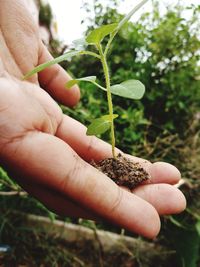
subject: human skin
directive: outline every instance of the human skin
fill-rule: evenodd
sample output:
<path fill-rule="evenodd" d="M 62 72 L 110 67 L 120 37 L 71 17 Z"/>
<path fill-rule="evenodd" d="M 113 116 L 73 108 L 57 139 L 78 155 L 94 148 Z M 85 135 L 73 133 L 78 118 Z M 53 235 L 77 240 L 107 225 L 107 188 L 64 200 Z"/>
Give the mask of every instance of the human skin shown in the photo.
<path fill-rule="evenodd" d="M 17 182 L 28 192 L 37 198 L 49 208 L 59 214 L 75 217 L 107 220 L 129 230 L 150 238 L 156 237 L 160 229 L 160 222 L 159 215 L 178 213 L 185 209 L 186 203 L 184 196 L 174 185 L 181 179 L 180 172 L 172 165 L 162 162 L 153 163 L 128 155 L 133 161 L 139 161 L 152 177 L 149 182 L 139 186 L 131 192 L 118 186 L 110 179 L 89 164 L 92 159 L 96 161 L 111 156 L 111 149 L 110 145 L 95 137 L 86 136 L 86 127 L 68 116 L 63 114 L 56 101 L 70 107 L 74 106 L 79 100 L 80 96 L 79 88 L 75 86 L 70 90 L 65 90 L 64 85 L 71 77 L 58 65 L 54 65 L 34 76 L 28 81 L 22 81 L 22 76 L 38 65 L 51 59 L 51 56 L 40 40 L 38 27 L 31 18 L 31 14 L 26 8 L 26 0 L 0 0 L 0 163 Z"/>

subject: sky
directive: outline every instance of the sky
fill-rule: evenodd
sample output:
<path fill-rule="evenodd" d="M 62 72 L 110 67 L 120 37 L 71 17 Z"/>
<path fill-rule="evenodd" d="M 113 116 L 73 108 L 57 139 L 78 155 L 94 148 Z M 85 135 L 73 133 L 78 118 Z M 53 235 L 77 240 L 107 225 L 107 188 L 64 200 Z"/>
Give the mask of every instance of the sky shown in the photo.
<path fill-rule="evenodd" d="M 71 44 L 72 41 L 81 38 L 83 33 L 85 29 L 81 22 L 83 18 L 84 14 L 83 10 L 81 8 L 82 4 L 82 0 L 75 0 L 71 1 L 63 0 L 48 0 L 51 6 L 57 23 L 58 31 L 58 37 L 67 44 Z M 120 12 L 125 14 L 129 12 L 131 8 L 138 4 L 141 1 L 137 0 L 124 0 L 121 5 L 119 9 Z M 138 12 L 133 18 L 137 19 L 141 13 L 151 10 L 151 5 L 149 0 L 149 3 L 145 4 Z M 174 4 L 178 2 L 178 0 L 166 0 L 162 0 L 162 8 L 164 13 L 165 5 Z M 189 3 L 198 5 L 200 4 L 200 0 L 189 0 L 191 1 L 183 0 L 179 0 L 181 4 L 185 5 Z M 87 1 L 89 2 L 93 0 L 89 0 Z"/>

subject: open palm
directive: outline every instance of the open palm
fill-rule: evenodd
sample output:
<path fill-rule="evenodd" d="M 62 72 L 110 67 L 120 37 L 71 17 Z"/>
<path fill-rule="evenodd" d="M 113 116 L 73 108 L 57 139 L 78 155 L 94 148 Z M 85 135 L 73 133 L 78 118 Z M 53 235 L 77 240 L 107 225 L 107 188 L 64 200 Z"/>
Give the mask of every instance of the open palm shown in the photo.
<path fill-rule="evenodd" d="M 131 192 L 117 186 L 114 182 L 87 163 L 93 159 L 98 160 L 111 156 L 111 150 L 110 145 L 95 137 L 86 137 L 86 128 L 78 122 L 63 114 L 61 110 L 55 101 L 71 106 L 76 104 L 80 96 L 78 87 L 65 91 L 64 84 L 71 78 L 60 66 L 55 65 L 41 72 L 38 76 L 34 76 L 29 82 L 21 81 L 22 76 L 37 65 L 49 60 L 51 56 L 40 40 L 37 27 L 34 23 L 26 7 L 26 0 L 0 0 L 0 113 L 0 162 L 17 181 L 29 192 L 50 208 L 61 214 L 94 219 L 103 218 L 111 221 L 125 228 L 148 237 L 153 237 L 158 233 L 160 226 L 159 214 L 168 214 L 180 212 L 185 208 L 185 199 L 181 192 L 172 185 L 178 182 L 180 175 L 179 171 L 170 164 L 158 162 L 153 164 L 144 160 L 129 156 L 135 161 L 139 161 L 151 175 L 151 183 L 139 186 Z"/>

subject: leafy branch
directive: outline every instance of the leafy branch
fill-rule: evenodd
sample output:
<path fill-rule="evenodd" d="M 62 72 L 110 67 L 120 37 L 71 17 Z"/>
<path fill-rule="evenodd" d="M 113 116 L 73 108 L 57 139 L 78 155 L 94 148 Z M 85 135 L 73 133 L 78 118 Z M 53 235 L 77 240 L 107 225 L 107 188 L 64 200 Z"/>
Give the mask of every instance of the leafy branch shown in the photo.
<path fill-rule="evenodd" d="M 114 119 L 119 115 L 113 114 L 112 94 L 127 98 L 134 99 L 140 99 L 144 96 L 145 89 L 144 85 L 140 81 L 136 80 L 128 80 L 116 85 L 111 85 L 110 78 L 109 69 L 107 61 L 107 55 L 110 48 L 112 42 L 114 38 L 120 29 L 126 24 L 136 11 L 142 7 L 148 0 L 143 0 L 136 6 L 118 23 L 114 23 L 102 26 L 98 28 L 91 31 L 86 38 L 82 41 L 89 46 L 95 46 L 97 53 L 91 52 L 93 51 L 75 49 L 68 52 L 61 56 L 56 58 L 51 61 L 45 63 L 38 66 L 25 75 L 23 79 L 27 79 L 31 76 L 53 65 L 72 58 L 73 56 L 82 55 L 88 55 L 92 56 L 96 58 L 101 62 L 105 78 L 105 88 L 96 82 L 96 76 L 89 76 L 71 80 L 66 83 L 66 88 L 70 89 L 74 85 L 82 81 L 91 83 L 106 92 L 108 105 L 109 114 L 93 120 L 89 126 L 87 130 L 87 135 L 98 135 L 103 133 L 110 129 L 111 140 L 112 148 L 112 153 L 113 157 L 116 157 L 115 152 L 115 142 Z M 103 48 L 102 42 L 106 36 L 110 36 L 107 43 Z"/>

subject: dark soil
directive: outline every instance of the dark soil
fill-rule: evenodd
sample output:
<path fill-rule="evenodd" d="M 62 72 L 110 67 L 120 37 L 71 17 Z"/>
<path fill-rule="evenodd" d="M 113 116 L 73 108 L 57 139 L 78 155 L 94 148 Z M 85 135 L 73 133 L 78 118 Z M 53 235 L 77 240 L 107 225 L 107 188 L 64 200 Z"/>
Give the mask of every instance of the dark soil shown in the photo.
<path fill-rule="evenodd" d="M 150 175 L 147 172 L 138 162 L 134 162 L 124 157 L 120 154 L 115 158 L 110 158 L 104 159 L 98 162 L 99 163 L 92 162 L 92 165 L 105 174 L 114 181 L 117 185 L 122 186 L 128 187 L 130 190 L 134 188 L 139 184 L 149 179 L 150 179 Z"/>

